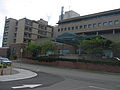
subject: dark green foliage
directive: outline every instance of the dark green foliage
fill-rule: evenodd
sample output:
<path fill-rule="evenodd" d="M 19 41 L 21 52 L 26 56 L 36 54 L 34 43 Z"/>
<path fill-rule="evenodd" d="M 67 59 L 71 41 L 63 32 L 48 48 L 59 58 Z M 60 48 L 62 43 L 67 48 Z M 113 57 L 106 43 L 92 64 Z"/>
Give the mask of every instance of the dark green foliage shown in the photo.
<path fill-rule="evenodd" d="M 26 50 L 30 52 L 31 52 L 33 57 L 36 57 L 41 54 L 45 54 L 49 51 L 54 52 L 55 49 L 54 44 L 54 43 L 50 41 L 45 41 L 47 42 L 39 43 L 41 44 L 32 43 L 27 46 Z"/>
<path fill-rule="evenodd" d="M 79 48 L 83 51 L 85 52 L 83 53 L 90 54 L 102 55 L 103 51 L 104 50 L 109 49 L 111 42 L 111 41 L 104 39 L 98 38 L 94 38 L 96 39 L 86 40 L 81 40 L 79 46 Z"/>
<path fill-rule="evenodd" d="M 113 42 L 110 46 L 113 52 L 117 54 L 120 54 L 120 42 Z"/>
<path fill-rule="evenodd" d="M 120 66 L 120 62 L 112 61 L 93 61 L 80 59 L 71 59 L 57 58 L 43 57 L 32 57 L 30 58 L 30 57 L 26 59 L 29 59 L 36 60 L 40 62 L 50 62 L 63 61 L 67 62 L 80 63 L 91 64 L 95 64 L 106 65 L 119 66 Z"/>
<path fill-rule="evenodd" d="M 48 41 L 41 43 L 42 54 L 43 53 L 45 54 L 49 51 L 54 52 L 56 48 L 54 46 L 55 44 L 54 43 L 50 41 Z"/>
<path fill-rule="evenodd" d="M 31 43 L 33 44 L 29 44 L 26 49 L 27 51 L 31 52 L 33 57 L 34 57 L 38 56 L 41 50 L 41 45 L 39 44 Z"/>

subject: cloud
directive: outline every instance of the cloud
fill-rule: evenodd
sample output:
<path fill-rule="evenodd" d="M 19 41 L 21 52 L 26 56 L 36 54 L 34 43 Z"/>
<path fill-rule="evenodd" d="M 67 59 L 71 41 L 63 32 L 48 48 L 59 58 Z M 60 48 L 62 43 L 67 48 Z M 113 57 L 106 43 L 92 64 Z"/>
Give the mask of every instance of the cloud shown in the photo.
<path fill-rule="evenodd" d="M 6 4 L 4 3 L 8 0 L 0 0 L 0 14 L 2 15 L 7 13 Z"/>
<path fill-rule="evenodd" d="M 45 20 L 49 20 L 49 24 L 51 25 L 55 25 L 58 21 L 59 20 L 59 16 L 61 13 L 61 7 L 64 6 L 64 11 L 68 11 L 69 9 L 73 10 L 80 14 L 81 15 L 83 15 L 95 13 L 103 11 L 115 9 L 119 8 L 119 0 L 114 0 L 114 3 L 113 0 L 0 0 L 0 35 L 2 36 L 4 28 L 5 16 L 8 16 L 6 17 L 11 18 L 20 19 L 25 17 L 29 19 L 35 20 L 39 20 L 41 18 Z M 70 5 L 70 8 L 69 7 Z"/>

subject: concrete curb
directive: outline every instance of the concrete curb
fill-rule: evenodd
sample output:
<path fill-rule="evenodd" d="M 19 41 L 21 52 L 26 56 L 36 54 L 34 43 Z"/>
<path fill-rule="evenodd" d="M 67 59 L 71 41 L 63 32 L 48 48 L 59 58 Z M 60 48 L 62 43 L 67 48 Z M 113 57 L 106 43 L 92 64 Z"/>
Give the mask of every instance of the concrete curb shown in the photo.
<path fill-rule="evenodd" d="M 0 76 L 0 81 L 9 81 L 18 80 L 30 78 L 37 76 L 37 73 L 27 70 L 23 69 L 14 68 L 14 70 L 19 72 L 20 73 L 10 75 L 6 75 Z"/>

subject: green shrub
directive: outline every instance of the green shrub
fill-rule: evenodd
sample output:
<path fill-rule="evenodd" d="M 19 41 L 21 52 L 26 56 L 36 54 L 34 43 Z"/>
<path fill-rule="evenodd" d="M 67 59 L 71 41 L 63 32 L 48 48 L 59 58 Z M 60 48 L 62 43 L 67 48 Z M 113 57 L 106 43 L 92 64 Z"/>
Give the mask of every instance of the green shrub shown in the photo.
<path fill-rule="evenodd" d="M 119 66 L 120 66 L 120 62 L 116 62 L 102 61 L 93 61 L 80 59 L 69 59 L 61 58 L 57 58 L 43 57 L 27 57 L 27 59 L 38 60 L 36 61 L 43 62 L 50 62 L 63 61 L 71 62 L 76 63 L 77 62 L 81 63 L 94 64 L 106 65 Z"/>

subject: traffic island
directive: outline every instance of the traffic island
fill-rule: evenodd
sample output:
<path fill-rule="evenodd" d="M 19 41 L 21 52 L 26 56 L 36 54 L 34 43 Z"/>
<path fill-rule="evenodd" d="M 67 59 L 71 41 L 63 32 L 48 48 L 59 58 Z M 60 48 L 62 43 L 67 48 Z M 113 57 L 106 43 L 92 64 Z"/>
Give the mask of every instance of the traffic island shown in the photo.
<path fill-rule="evenodd" d="M 8 75 L 16 73 L 16 71 L 13 71 L 13 65 L 11 64 L 9 65 L 5 64 L 1 64 L 0 69 L 0 75 Z"/>

